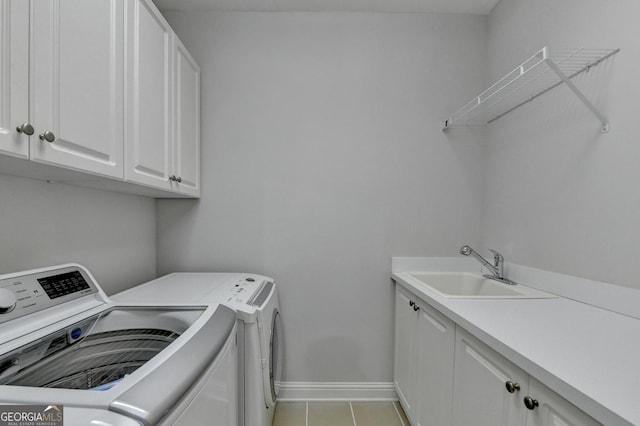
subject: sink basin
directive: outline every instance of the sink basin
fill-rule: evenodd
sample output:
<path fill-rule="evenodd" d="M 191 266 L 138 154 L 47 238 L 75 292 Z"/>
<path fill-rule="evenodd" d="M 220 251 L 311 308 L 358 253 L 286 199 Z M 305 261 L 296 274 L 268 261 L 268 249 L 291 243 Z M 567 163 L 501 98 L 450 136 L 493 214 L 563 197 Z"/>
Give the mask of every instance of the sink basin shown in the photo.
<path fill-rule="evenodd" d="M 457 272 L 443 273 L 408 273 L 407 275 L 425 285 L 446 298 L 484 298 L 488 299 L 505 298 L 554 298 L 558 296 L 535 289 L 521 285 L 511 285 L 502 283 L 486 278 L 480 274 L 474 273 Z"/>

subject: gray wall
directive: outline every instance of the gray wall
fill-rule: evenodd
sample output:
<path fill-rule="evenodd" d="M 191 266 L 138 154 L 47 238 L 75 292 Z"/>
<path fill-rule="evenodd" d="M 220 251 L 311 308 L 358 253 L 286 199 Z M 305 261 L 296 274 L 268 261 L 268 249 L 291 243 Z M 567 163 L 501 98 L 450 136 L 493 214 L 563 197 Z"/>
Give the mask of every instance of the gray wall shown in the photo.
<path fill-rule="evenodd" d="M 112 294 L 155 277 L 156 238 L 155 201 L 151 199 L 82 188 L 15 177 L 0 174 L 0 274 L 70 262 L 80 263 L 89 269 L 108 294 Z"/>
<path fill-rule="evenodd" d="M 636 101 L 640 96 L 638 69 L 640 65 L 640 27 L 637 19 L 640 14 L 640 2 L 633 0 L 606 2 L 599 0 L 502 0 L 489 18 L 489 76 L 494 79 L 504 74 L 545 44 L 562 47 L 622 48 L 621 52 L 611 60 L 577 78 L 576 82 L 611 119 L 611 131 L 607 134 L 599 134 L 599 123 L 566 87 L 559 88 L 497 121 L 488 127 L 489 137 L 483 232 L 486 245 L 503 250 L 508 260 L 533 267 L 639 288 L 636 265 L 640 248 L 640 131 Z"/>
<path fill-rule="evenodd" d="M 481 134 L 462 132 L 452 144 L 440 130 L 440 120 L 485 82 L 483 64 L 486 36 L 486 17 L 461 15 L 238 13 L 174 13 L 167 13 L 168 20 L 202 67 L 202 197 L 201 201 L 163 200 L 158 202 L 158 272 L 185 271 L 251 271 L 275 277 L 279 284 L 286 340 L 286 381 L 392 381 L 393 289 L 389 277 L 391 256 L 454 256 L 462 242 L 478 243 L 483 165 Z"/>

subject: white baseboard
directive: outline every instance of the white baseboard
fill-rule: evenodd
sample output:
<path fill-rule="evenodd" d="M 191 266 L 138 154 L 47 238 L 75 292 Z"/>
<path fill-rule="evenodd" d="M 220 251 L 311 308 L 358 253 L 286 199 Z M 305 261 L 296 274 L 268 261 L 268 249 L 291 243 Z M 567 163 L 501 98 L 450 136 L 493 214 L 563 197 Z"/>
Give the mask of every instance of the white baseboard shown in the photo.
<path fill-rule="evenodd" d="M 393 382 L 365 382 L 361 383 L 355 382 L 281 382 L 278 397 L 278 401 L 286 402 L 289 401 L 397 401 L 398 397 Z"/>

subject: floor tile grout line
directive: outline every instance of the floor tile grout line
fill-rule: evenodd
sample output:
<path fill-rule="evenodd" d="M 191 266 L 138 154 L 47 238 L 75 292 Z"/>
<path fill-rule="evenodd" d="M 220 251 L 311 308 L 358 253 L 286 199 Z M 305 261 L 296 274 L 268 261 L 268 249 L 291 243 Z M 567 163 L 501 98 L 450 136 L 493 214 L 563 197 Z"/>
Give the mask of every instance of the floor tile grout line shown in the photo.
<path fill-rule="evenodd" d="M 402 426 L 406 426 L 398 409 L 398 408 L 394 402 L 391 402 L 394 408 Z"/>
<path fill-rule="evenodd" d="M 411 426 L 410 423 L 405 422 L 403 416 L 402 411 L 402 407 L 400 402 L 394 401 L 387 401 L 386 403 L 391 403 L 399 421 L 398 425 L 405 426 Z M 304 402 L 305 406 L 305 426 L 309 426 L 310 422 L 310 401 L 299 401 Z M 349 409 L 351 414 L 351 418 L 353 426 L 358 426 L 355 414 L 355 409 L 353 405 L 353 401 L 343 401 L 349 404 Z M 383 407 L 379 404 L 385 405 L 385 402 L 381 401 L 377 401 L 380 410 Z M 281 422 L 276 422 L 273 426 L 277 426 Z M 343 421 L 347 418 L 342 417 Z M 396 424 L 395 422 L 392 423 Z"/>
<path fill-rule="evenodd" d="M 356 419 L 355 421 L 355 416 L 353 408 L 351 401 L 350 400 L 349 405 L 351 412 L 353 422 L 354 426 L 357 426 Z"/>

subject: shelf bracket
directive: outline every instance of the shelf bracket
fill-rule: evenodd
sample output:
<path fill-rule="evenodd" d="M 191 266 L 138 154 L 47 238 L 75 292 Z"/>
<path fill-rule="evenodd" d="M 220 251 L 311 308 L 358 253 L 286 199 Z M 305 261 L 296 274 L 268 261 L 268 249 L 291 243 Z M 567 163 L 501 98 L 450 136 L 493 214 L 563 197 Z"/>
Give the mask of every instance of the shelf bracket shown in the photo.
<path fill-rule="evenodd" d="M 545 57 L 545 61 L 547 64 L 558 76 L 574 93 L 585 105 L 600 121 L 602 125 L 601 130 L 602 133 L 607 133 L 610 127 L 607 117 L 602 114 L 598 108 L 586 97 L 570 79 L 570 78 L 563 73 L 553 60 Z"/>

